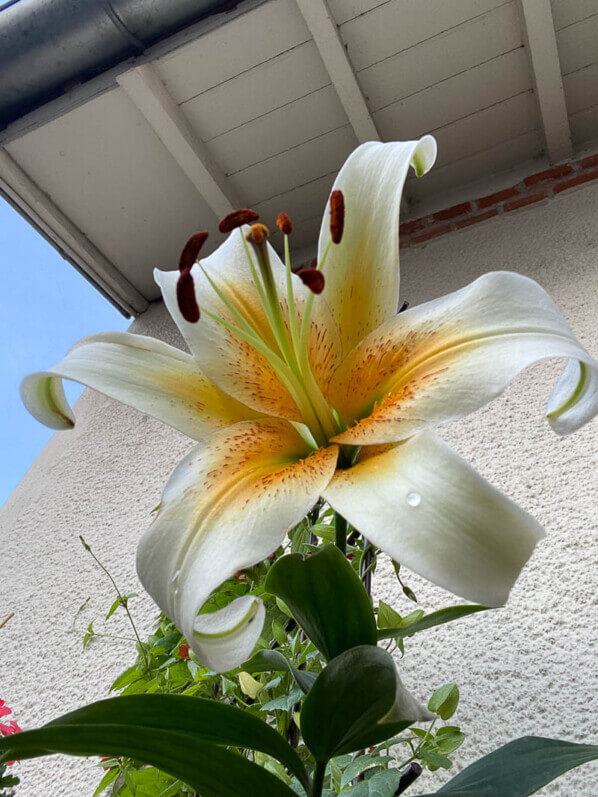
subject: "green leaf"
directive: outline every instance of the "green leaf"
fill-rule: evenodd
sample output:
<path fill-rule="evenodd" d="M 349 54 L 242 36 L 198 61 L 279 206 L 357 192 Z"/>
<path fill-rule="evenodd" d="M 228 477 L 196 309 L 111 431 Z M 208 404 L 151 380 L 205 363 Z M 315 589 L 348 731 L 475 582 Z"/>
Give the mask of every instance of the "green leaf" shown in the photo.
<path fill-rule="evenodd" d="M 100 701 L 64 715 L 38 730 L 11 736 L 10 749 L 34 733 L 39 736 L 38 750 L 51 748 L 54 730 L 58 734 L 62 727 L 68 728 L 70 734 L 60 738 L 62 745 L 77 744 L 77 733 L 81 732 L 81 746 L 87 738 L 89 753 L 82 753 L 64 748 L 64 752 L 75 754 L 127 755 L 153 765 L 193 785 L 188 776 L 163 766 L 161 762 L 130 751 L 127 745 L 127 735 L 119 730 L 126 727 L 132 745 L 141 744 L 142 737 L 149 746 L 148 750 L 153 756 L 156 749 L 151 743 L 152 738 L 160 740 L 164 734 L 178 735 L 188 751 L 193 744 L 234 746 L 259 750 L 279 760 L 293 772 L 305 786 L 308 782 L 304 766 L 294 749 L 278 734 L 263 721 L 243 710 L 209 699 L 168 694 L 120 696 Z M 101 729 L 111 727 L 125 747 L 112 744 L 110 736 Z M 106 742 L 107 747 L 93 747 L 95 738 L 100 742 Z M 0 740 L 0 748 L 9 750 L 9 742 Z M 205 787 L 196 789 L 203 794 Z"/>
<path fill-rule="evenodd" d="M 389 605 L 380 599 L 378 609 L 378 627 L 381 629 L 396 627 L 402 625 L 402 616 Z"/>
<path fill-rule="evenodd" d="M 300 700 L 303 694 L 301 690 L 297 688 L 293 688 L 289 693 L 277 697 L 261 706 L 261 711 L 270 712 L 276 710 L 290 711 L 295 704 Z"/>
<path fill-rule="evenodd" d="M 488 610 L 490 608 L 479 605 L 463 605 L 459 606 L 449 607 L 431 613 L 412 623 L 403 627 L 388 628 L 380 629 L 377 635 L 379 640 L 409 636 L 424 630 L 453 621 L 477 612 Z"/>
<path fill-rule="evenodd" d="M 267 590 L 282 599 L 289 607 L 298 623 L 328 661 L 356 645 L 376 645 L 376 625 L 370 599 L 359 578 L 345 557 L 334 545 L 327 544 L 314 554 L 304 559 L 300 554 L 293 554 L 281 557 L 268 572 L 265 585 Z"/>
<path fill-rule="evenodd" d="M 400 781 L 400 773 L 395 769 L 389 769 L 375 774 L 370 778 L 357 784 L 351 788 L 342 792 L 342 794 L 352 797 L 393 797 Z"/>
<path fill-rule="evenodd" d="M 388 756 L 381 756 L 377 755 L 361 755 L 350 762 L 343 771 L 340 784 L 342 790 L 356 777 L 366 770 L 375 766 L 382 766 L 392 761 L 392 757 Z"/>
<path fill-rule="evenodd" d="M 417 717 L 382 724 L 394 705 L 397 695 L 397 679 L 395 666 L 392 657 L 381 649 L 374 646 L 360 646 L 348 650 L 332 660 L 318 677 L 305 699 L 301 713 L 301 728 L 304 740 L 317 761 L 324 762 L 335 756 L 371 746 L 392 736 L 408 727 Z"/>
<path fill-rule="evenodd" d="M 434 713 L 439 715 L 443 720 L 447 720 L 455 713 L 459 700 L 459 690 L 457 685 L 453 684 L 448 684 L 441 687 L 434 692 L 430 698 L 428 704 L 428 709 Z"/>
<path fill-rule="evenodd" d="M 119 774 L 119 767 L 114 767 L 105 772 L 105 773 L 93 794 L 93 797 L 98 797 L 110 784 L 116 780 Z"/>
<path fill-rule="evenodd" d="M 598 745 L 578 744 L 560 740 L 538 737 L 526 736 L 513 741 L 501 747 L 470 765 L 440 789 L 437 794 L 449 794 L 457 797 L 528 797 L 559 776 L 573 768 L 598 758 Z"/>
<path fill-rule="evenodd" d="M 241 672 L 239 675 L 239 682 L 242 693 L 253 699 L 255 699 L 262 688 L 262 684 L 251 676 L 248 672 Z"/>
<path fill-rule="evenodd" d="M 288 640 L 287 634 L 282 624 L 275 620 L 273 620 L 271 626 L 272 624 L 272 633 L 274 638 L 278 644 L 282 646 L 287 644 Z"/>
<path fill-rule="evenodd" d="M 0 750 L 5 750 L 21 760 L 57 753 L 79 756 L 112 755 L 125 755 L 154 766 L 186 783 L 206 797 L 253 797 L 257 794 L 272 797 L 290 797 L 293 793 L 283 782 L 247 759 L 216 745 L 201 741 L 196 734 L 160 729 L 139 725 L 113 724 L 85 724 L 84 723 L 47 725 L 39 729 L 25 732 L 0 740 Z M 127 698 L 116 698 L 114 702 L 122 702 Z M 189 698 L 183 698 L 187 704 L 194 701 Z"/>
<path fill-rule="evenodd" d="M 283 654 L 275 650 L 264 649 L 258 652 L 241 666 L 248 673 L 286 671 L 290 673 L 304 693 L 307 694 L 317 676 L 315 673 L 298 670 L 291 665 Z"/>
<path fill-rule="evenodd" d="M 448 769 L 453 765 L 450 759 L 431 748 L 424 745 L 424 747 L 420 749 L 419 754 L 420 758 L 434 770 L 440 768 Z"/>
<path fill-rule="evenodd" d="M 114 613 L 118 607 L 121 603 L 121 600 L 119 596 L 112 604 L 104 620 L 108 620 Z"/>

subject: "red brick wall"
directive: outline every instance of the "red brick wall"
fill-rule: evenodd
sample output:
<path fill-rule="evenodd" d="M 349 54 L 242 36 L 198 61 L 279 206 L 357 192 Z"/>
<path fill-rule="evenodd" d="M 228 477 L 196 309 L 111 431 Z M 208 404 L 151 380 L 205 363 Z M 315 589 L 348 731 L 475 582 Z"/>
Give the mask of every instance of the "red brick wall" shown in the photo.
<path fill-rule="evenodd" d="M 405 248 L 426 242 L 437 237 L 544 200 L 550 200 L 560 193 L 598 178 L 598 153 L 577 161 L 559 165 L 528 176 L 521 182 L 511 187 L 474 200 L 463 202 L 427 216 L 412 220 L 400 225 L 400 247 Z"/>

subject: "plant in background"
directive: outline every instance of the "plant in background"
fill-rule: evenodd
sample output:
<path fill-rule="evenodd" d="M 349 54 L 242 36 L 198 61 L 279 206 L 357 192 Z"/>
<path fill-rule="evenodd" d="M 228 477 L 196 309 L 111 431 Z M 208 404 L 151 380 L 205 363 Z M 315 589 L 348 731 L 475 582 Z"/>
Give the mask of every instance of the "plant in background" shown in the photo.
<path fill-rule="evenodd" d="M 510 272 L 489 273 L 457 292 L 398 314 L 398 220 L 402 188 L 410 164 L 421 177 L 435 160 L 436 141 L 428 135 L 417 142 L 362 145 L 351 155 L 336 179 L 321 227 L 317 264 L 292 272 L 290 253 L 291 220 L 282 212 L 276 221 L 284 237 L 284 265 L 268 243 L 269 232 L 252 209 L 237 210 L 221 221 L 220 232 L 231 234 L 211 256 L 198 260 L 208 233 L 195 233 L 182 251 L 179 272 L 155 272 L 166 303 L 192 354 L 139 335 L 109 333 L 82 339 L 54 369 L 24 379 L 22 398 L 34 416 L 56 429 L 75 424 L 60 379 L 77 380 L 159 418 L 200 442 L 181 462 L 166 485 L 157 516 L 138 547 L 137 564 L 142 583 L 174 626 L 160 637 L 185 635 L 185 657 L 164 666 L 169 673 L 191 661 L 210 678 L 243 667 L 229 691 L 200 697 L 202 680 L 192 700 L 177 694 L 131 694 L 82 708 L 14 741 L 22 758 L 60 750 L 83 755 L 97 753 L 144 762 L 208 795 L 321 793 L 338 791 L 348 766 L 408 736 L 411 753 L 407 771 L 371 771 L 369 780 L 352 785 L 355 795 L 403 792 L 417 773 L 417 757 L 436 768 L 460 740 L 458 729 L 406 730 L 436 714 L 449 717 L 458 695 L 452 684 L 434 694 L 426 710 L 403 687 L 392 655 L 378 645 L 379 638 L 396 640 L 482 606 L 452 608 L 408 621 L 382 603 L 377 622 L 368 592 L 347 557 L 348 533 L 367 583 L 379 549 L 422 576 L 458 595 L 487 606 L 500 606 L 543 533 L 536 521 L 486 482 L 434 435 L 432 427 L 472 412 L 499 394 L 521 369 L 544 356 L 566 357 L 569 362 L 549 402 L 548 421 L 559 434 L 575 431 L 598 412 L 598 367 L 576 339 L 549 296 L 534 281 Z M 595 755 L 595 747 L 531 738 L 515 741 L 464 771 L 441 790 L 455 794 L 527 795 L 559 773 Z M 262 565 L 323 498 L 330 508 L 335 540 L 279 557 L 272 566 Z M 259 694 L 284 680 L 293 686 L 272 709 L 288 713 L 261 719 Z M 139 640 L 147 676 L 152 673 L 149 653 Z M 255 567 L 266 569 L 265 580 L 246 575 Z M 240 570 L 249 582 L 231 589 Z M 286 619 L 267 615 L 275 607 Z"/>

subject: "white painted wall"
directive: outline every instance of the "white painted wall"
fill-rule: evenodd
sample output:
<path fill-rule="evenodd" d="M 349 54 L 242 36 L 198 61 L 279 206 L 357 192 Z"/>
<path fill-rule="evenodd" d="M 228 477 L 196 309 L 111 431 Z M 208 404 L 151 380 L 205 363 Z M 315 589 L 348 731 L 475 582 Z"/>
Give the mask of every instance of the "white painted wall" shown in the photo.
<path fill-rule="evenodd" d="M 443 683 L 454 681 L 461 686 L 462 706 L 455 719 L 470 736 L 458 760 L 463 765 L 513 737 L 530 733 L 582 741 L 596 738 L 596 674 L 592 654 L 596 641 L 596 604 L 595 548 L 597 422 L 565 440 L 552 434 L 542 414 L 559 367 L 556 363 L 543 363 L 529 370 L 495 403 L 443 431 L 444 437 L 489 479 L 542 521 L 548 533 L 514 590 L 508 608 L 425 633 L 409 642 L 402 667 L 406 684 L 421 698 Z M 16 616 L 0 632 L 0 693 L 25 729 L 85 702 L 104 696 L 111 680 L 130 663 L 132 644 L 100 639 L 83 653 L 80 638 L 69 631 L 74 613 L 86 597 L 92 596 L 84 619 L 100 618 L 113 598 L 109 584 L 81 547 L 77 535 L 83 534 L 126 591 L 137 587 L 134 565 L 135 544 L 146 526 L 167 475 L 191 443 L 180 434 L 88 390 L 76 405 L 78 424 L 73 432 L 55 435 L 0 514 L 1 590 L 0 617 L 12 609 Z M 597 355 L 596 300 L 598 293 L 598 186 L 591 186 L 540 207 L 513 213 L 402 254 L 402 296 L 415 304 L 460 287 L 487 270 L 509 268 L 538 280 L 555 298 L 581 341 Z M 80 797 L 90 794 L 99 774 L 92 762 L 56 758 L 20 764 L 23 797 Z M 597 770 L 586 766 L 545 789 L 543 794 L 588 797 L 598 794 Z M 133 330 L 175 342 L 179 340 L 161 305 L 156 305 L 133 324 Z M 409 603 L 397 591 L 388 568 L 382 567 L 377 577 L 377 593 L 407 612 Z M 452 601 L 450 596 L 412 576 L 408 580 L 427 609 Z M 145 596 L 131 605 L 144 633 L 150 631 L 155 609 Z M 128 633 L 125 623 L 112 622 L 115 633 Z M 429 789 L 442 779 L 427 781 Z"/>

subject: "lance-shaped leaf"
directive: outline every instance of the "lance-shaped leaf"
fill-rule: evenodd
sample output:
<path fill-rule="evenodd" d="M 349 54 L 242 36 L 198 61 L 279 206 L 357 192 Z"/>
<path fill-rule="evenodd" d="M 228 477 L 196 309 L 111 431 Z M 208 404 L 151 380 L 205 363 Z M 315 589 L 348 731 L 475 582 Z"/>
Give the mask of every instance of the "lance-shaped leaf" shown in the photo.
<path fill-rule="evenodd" d="M 59 745 L 61 751 L 77 755 L 107 754 L 132 756 L 163 769 L 192 784 L 186 776 L 171 771 L 155 759 L 156 750 L 150 742 L 152 737 L 162 739 L 164 734 L 176 734 L 187 750 L 198 744 L 212 747 L 216 745 L 244 747 L 267 753 L 280 761 L 306 786 L 309 781 L 303 765 L 298 755 L 286 741 L 263 721 L 237 708 L 202 698 L 191 698 L 178 695 L 132 695 L 99 701 L 62 716 L 40 729 L 18 735 L 20 745 L 22 738 L 34 734 L 39 751 L 59 752 L 52 745 Z M 108 727 L 115 729 L 125 728 L 137 750 L 147 742 L 147 753 L 143 755 L 128 752 L 129 748 L 116 749 L 109 736 L 102 730 Z M 80 748 L 68 746 L 77 743 L 78 734 L 88 741 L 86 752 L 77 752 Z M 126 742 L 127 736 L 124 732 L 119 738 Z M 67 735 L 61 735 L 61 729 L 68 729 Z M 19 748 L 19 757 L 26 757 Z M 25 750 L 32 750 L 27 742 Z M 5 742 L 4 749 L 8 749 L 9 744 Z"/>
<path fill-rule="evenodd" d="M 287 555 L 278 560 L 268 573 L 265 588 L 284 601 L 301 627 L 328 661 L 356 645 L 376 645 L 376 625 L 370 599 L 359 578 L 345 557 L 334 545 L 328 544 L 316 553 L 304 559 L 300 554 Z"/>
<path fill-rule="evenodd" d="M 401 682 L 393 658 L 380 648 L 364 645 L 346 651 L 331 661 L 315 681 L 304 702 L 301 714 L 301 728 L 304 740 L 317 761 L 324 762 L 335 756 L 347 753 L 376 744 L 400 732 L 414 722 L 434 717 L 410 695 Z"/>
<path fill-rule="evenodd" d="M 530 736 L 517 739 L 501 747 L 470 765 L 439 790 L 436 794 L 446 794 L 455 797 L 525 797 L 534 793 L 551 781 L 569 770 L 582 764 L 598 758 L 598 745 L 578 744 L 560 740 Z"/>
<path fill-rule="evenodd" d="M 447 623 L 478 612 L 488 610 L 489 607 L 474 604 L 476 605 L 464 605 L 449 607 L 436 611 L 424 616 L 412 623 L 407 624 L 403 626 L 390 628 L 380 628 L 377 633 L 378 640 L 382 640 L 400 637 L 407 637 L 427 629 Z"/>
<path fill-rule="evenodd" d="M 129 756 L 143 763 L 152 765 L 190 785 L 204 797 L 253 797 L 257 794 L 269 797 L 291 797 L 294 793 L 279 779 L 245 758 L 216 745 L 201 741 L 194 734 L 160 729 L 158 734 L 155 728 L 147 728 L 137 725 L 103 724 L 92 725 L 76 724 L 47 726 L 0 740 L 0 753 L 22 760 L 57 753 L 79 756 Z"/>
<path fill-rule="evenodd" d="M 308 672 L 300 670 L 292 666 L 282 653 L 276 650 L 265 649 L 259 651 L 242 665 L 242 669 L 249 673 L 278 671 L 289 672 L 293 677 L 298 685 L 305 694 L 308 693 L 317 675 L 316 673 Z"/>
<path fill-rule="evenodd" d="M 470 765 L 433 795 L 445 794 L 457 797 L 526 797 L 536 792 L 548 783 L 571 769 L 598 758 L 598 745 L 579 744 L 555 739 L 528 736 L 517 739 L 501 747 Z M 418 797 L 433 797 L 432 793 Z"/>

